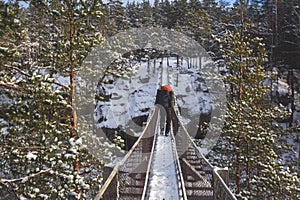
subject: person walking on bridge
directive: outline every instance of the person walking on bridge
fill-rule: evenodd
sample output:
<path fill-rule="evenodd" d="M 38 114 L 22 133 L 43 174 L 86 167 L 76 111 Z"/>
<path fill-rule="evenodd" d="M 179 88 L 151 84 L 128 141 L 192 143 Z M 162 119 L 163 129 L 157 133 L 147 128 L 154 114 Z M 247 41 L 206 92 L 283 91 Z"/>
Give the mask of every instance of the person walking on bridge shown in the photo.
<path fill-rule="evenodd" d="M 167 85 L 162 85 L 158 91 L 157 89 L 156 101 L 155 99 L 155 104 L 158 104 L 160 107 L 161 118 L 160 122 L 161 134 L 165 134 L 167 137 L 169 133 L 170 132 L 172 116 L 172 108 L 174 107 L 175 101 L 174 94 L 172 89 L 171 86 Z"/>

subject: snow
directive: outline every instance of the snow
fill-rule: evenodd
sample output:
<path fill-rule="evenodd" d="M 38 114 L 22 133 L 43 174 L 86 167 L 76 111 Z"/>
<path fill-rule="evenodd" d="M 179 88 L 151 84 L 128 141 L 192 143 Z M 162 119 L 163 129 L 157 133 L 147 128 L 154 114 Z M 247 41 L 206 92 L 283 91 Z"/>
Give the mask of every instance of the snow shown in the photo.
<path fill-rule="evenodd" d="M 96 109 L 96 117 L 95 121 L 98 121 L 97 127 L 116 128 L 129 126 L 130 119 L 140 116 L 145 116 L 149 115 L 149 111 L 154 105 L 156 92 L 160 85 L 171 85 L 177 98 L 177 103 L 180 108 L 182 108 L 182 113 L 181 113 L 184 123 L 189 123 L 193 119 L 199 119 L 200 112 L 205 113 L 211 112 L 211 96 L 208 92 L 208 89 L 203 78 L 198 73 L 198 68 L 188 68 L 188 60 L 183 60 L 179 68 L 177 65 L 177 58 L 174 57 L 140 62 L 139 67 L 136 74 L 131 77 L 130 80 L 118 79 L 112 84 L 103 84 L 106 94 L 111 94 L 111 98 L 109 102 L 97 102 Z M 211 61 L 203 61 L 202 65 L 207 65 Z M 201 82 L 197 81 L 201 78 Z M 136 133 L 138 136 L 140 133 Z"/>
<path fill-rule="evenodd" d="M 58 83 L 68 86 L 70 83 L 70 77 L 67 76 L 65 77 L 59 74 L 54 74 L 53 76 L 57 81 Z"/>
<path fill-rule="evenodd" d="M 289 95 L 291 95 L 291 90 L 290 86 L 287 82 L 287 78 L 283 74 L 278 80 L 277 82 L 273 83 L 273 95 L 276 95 L 276 91 L 281 99 L 287 99 Z M 292 145 L 294 150 L 295 154 L 292 155 L 288 154 L 284 154 L 283 156 L 285 161 L 289 161 L 291 157 L 294 157 L 299 158 L 300 148 L 300 142 L 297 142 L 295 139 L 297 136 L 300 137 L 300 133 L 294 132 L 292 132 L 289 137 L 291 138 L 287 138 L 288 144 Z M 295 106 L 295 111 L 293 116 L 294 122 L 296 126 L 300 127 L 300 94 L 298 90 L 299 86 L 299 82 L 295 81 L 295 86 L 294 84 L 295 90 L 295 102 L 294 100 Z M 294 71 L 294 77 L 297 81 L 298 80 L 300 79 L 300 75 L 298 71 Z M 287 130 L 289 124 L 285 123 L 278 123 L 284 128 L 282 129 Z M 288 103 L 285 108 L 291 110 L 291 103 L 287 101 Z"/>
<path fill-rule="evenodd" d="M 29 160 L 33 159 L 34 161 L 37 157 L 37 155 L 32 153 L 33 152 L 29 152 L 26 156 L 27 159 Z"/>
<path fill-rule="evenodd" d="M 157 138 L 153 159 L 152 166 L 150 174 L 149 187 L 149 193 L 148 195 L 150 200 L 164 199 L 166 200 L 170 199 L 174 200 L 179 199 L 179 191 L 178 182 L 175 165 L 175 159 L 173 153 L 172 144 L 172 140 L 170 136 L 158 135 Z"/>
<path fill-rule="evenodd" d="M 161 85 L 169 85 L 169 75 L 168 66 L 167 62 L 166 64 L 167 60 L 164 60 L 161 64 L 160 68 L 162 68 L 161 79 Z"/>
<path fill-rule="evenodd" d="M 157 88 L 157 84 L 155 83 L 149 83 L 145 85 L 144 85 L 139 88 L 138 88 L 133 92 L 132 93 L 129 98 L 130 98 L 129 109 L 129 114 L 131 118 L 149 114 L 148 111 L 150 108 L 154 106 L 155 99 L 155 95 Z"/>
<path fill-rule="evenodd" d="M 278 83 L 277 87 L 274 88 L 276 92 L 277 90 L 278 92 L 280 95 L 280 96 L 284 96 L 284 95 L 289 93 L 289 85 L 282 79 L 278 79 Z"/>
<path fill-rule="evenodd" d="M 129 123 L 131 119 L 138 116 L 149 115 L 150 109 L 154 106 L 155 98 L 156 91 L 158 87 L 158 74 L 156 73 L 158 65 L 156 65 L 156 70 L 150 70 L 154 65 L 153 61 L 150 61 L 148 69 L 148 63 L 144 62 L 140 63 L 140 67 L 136 74 L 132 76 L 130 80 L 121 79 L 117 79 L 114 84 L 107 84 L 103 85 L 103 86 L 108 94 L 111 94 L 111 98 L 109 102 L 98 102 L 96 106 L 96 121 L 103 117 L 106 120 L 100 121 L 96 126 L 99 127 L 116 128 L 120 126 L 125 126 Z"/>

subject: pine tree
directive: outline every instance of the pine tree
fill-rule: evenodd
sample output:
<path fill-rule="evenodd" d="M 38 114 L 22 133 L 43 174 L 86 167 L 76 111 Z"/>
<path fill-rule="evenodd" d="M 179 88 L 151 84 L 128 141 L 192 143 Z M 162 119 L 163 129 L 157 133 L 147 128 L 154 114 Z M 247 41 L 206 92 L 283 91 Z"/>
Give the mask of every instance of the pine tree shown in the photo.
<path fill-rule="evenodd" d="M 299 7 L 300 5 L 299 1 L 293 0 L 292 1 L 286 2 L 278 1 L 277 6 L 278 17 L 277 22 L 275 21 L 277 27 L 278 41 L 278 52 L 279 59 L 284 61 L 284 63 L 290 68 L 296 69 L 300 69 L 300 63 L 298 58 L 300 51 L 299 33 L 300 25 L 300 11 Z"/>
<path fill-rule="evenodd" d="M 186 34 L 192 37 L 202 45 L 206 47 L 208 40 L 208 39 L 212 33 L 211 32 L 210 16 L 208 14 L 201 6 L 199 1 L 191 1 L 188 6 L 188 10 L 186 14 L 185 29 Z"/>
<path fill-rule="evenodd" d="M 114 35 L 119 32 L 123 30 L 125 30 L 129 28 L 129 21 L 127 18 L 125 10 L 121 1 L 117 0 L 110 0 L 108 3 L 109 24 L 108 31 L 108 35 L 110 36 Z"/>
<path fill-rule="evenodd" d="M 181 28 L 185 29 L 185 23 L 187 19 L 186 16 L 188 8 L 188 5 L 187 0 L 177 0 L 173 2 L 174 11 L 172 13 L 172 17 L 175 18 L 176 21 L 173 23 L 171 24 L 175 24 L 177 23 Z M 171 17 L 170 15 L 169 17 Z"/>
<path fill-rule="evenodd" d="M 141 23 L 144 27 L 148 27 L 152 25 L 153 23 L 152 13 L 152 9 L 149 1 L 143 1 L 141 5 L 142 6 L 141 10 L 142 8 L 141 19 Z"/>
<path fill-rule="evenodd" d="M 223 156 L 230 167 L 231 173 L 231 177 L 235 182 L 235 191 L 240 198 L 261 199 L 282 199 L 299 197 L 299 177 L 288 169 L 285 169 L 286 164 L 283 160 L 283 153 L 288 152 L 287 144 L 283 136 L 285 133 L 280 126 L 274 123 L 278 119 L 283 115 L 281 110 L 273 106 L 269 98 L 269 89 L 265 84 L 267 77 L 266 73 L 265 58 L 266 58 L 264 45 L 261 38 L 251 36 L 248 24 L 244 23 L 243 29 L 235 33 L 231 33 L 222 45 L 227 66 L 230 72 L 225 81 L 230 89 L 228 92 L 230 101 L 229 100 L 225 123 L 225 127 L 221 141 Z"/>
<path fill-rule="evenodd" d="M 91 49 L 101 41 L 102 14 L 102 1 L 75 2 L 71 1 L 31 1 L 24 17 L 17 3 L 1 3 L 1 20 L 5 20 L 5 25 L 0 35 L 2 55 L 1 62 L 1 75 L 0 86 L 2 100 L 1 105 L 1 141 L 0 152 L 1 156 L 0 165 L 1 177 L 0 181 L 1 197 L 6 196 L 13 199 L 25 198 L 32 199 L 70 199 L 93 198 L 102 179 L 101 174 L 103 163 L 111 161 L 113 149 L 107 146 L 102 138 L 81 136 L 76 124 L 76 114 L 73 106 L 75 77 L 77 71 L 81 69 L 82 62 Z M 89 143 L 100 149 L 106 149 L 107 154 L 97 152 L 89 153 L 82 143 L 83 140 L 89 140 Z M 65 82 L 60 82 L 62 78 Z"/>
<path fill-rule="evenodd" d="M 176 6 L 176 2 L 172 3 L 168 0 L 165 0 L 161 2 L 161 20 L 162 26 L 167 28 L 171 28 L 175 27 L 176 22 L 177 23 L 179 24 L 179 21 L 177 20 L 180 15 L 179 15 L 179 11 L 177 10 Z M 184 13 L 182 12 L 180 12 L 182 14 Z M 180 16 L 182 17 L 182 15 Z"/>
<path fill-rule="evenodd" d="M 7 4 L 9 3 L 0 2 L 0 31 L 0 66 L 1 66 L 0 70 L 1 76 L 0 80 L 2 85 L 6 82 L 12 81 L 14 69 L 18 69 L 18 64 L 16 61 L 21 58 L 21 54 L 18 47 L 22 42 L 24 38 L 24 34 L 21 32 L 23 31 L 22 24 L 19 17 L 20 13 L 19 7 L 17 3 L 13 3 Z M 10 87 L 14 87 L 13 83 L 11 83 Z M 9 87 L 8 83 L 6 86 Z"/>
<path fill-rule="evenodd" d="M 162 19 L 161 12 L 161 5 L 159 1 L 160 0 L 155 0 L 154 3 L 154 5 L 152 9 L 153 11 L 153 15 L 154 25 L 157 26 L 161 25 L 161 17 Z"/>

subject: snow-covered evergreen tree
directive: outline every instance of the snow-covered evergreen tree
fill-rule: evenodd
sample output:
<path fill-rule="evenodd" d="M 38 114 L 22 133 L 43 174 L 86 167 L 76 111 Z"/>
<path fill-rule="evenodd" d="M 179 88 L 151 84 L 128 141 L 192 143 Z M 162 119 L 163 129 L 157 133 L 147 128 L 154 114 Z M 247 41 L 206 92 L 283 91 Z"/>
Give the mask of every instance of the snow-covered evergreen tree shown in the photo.
<path fill-rule="evenodd" d="M 109 18 L 108 23 L 108 36 L 112 36 L 121 31 L 129 28 L 129 21 L 127 17 L 125 9 L 123 6 L 123 5 L 122 1 L 118 0 L 110 0 L 108 3 L 108 14 Z"/>
<path fill-rule="evenodd" d="M 185 23 L 186 27 L 186 33 L 192 37 L 202 45 L 207 44 L 207 41 L 211 34 L 211 30 L 210 17 L 206 11 L 202 8 L 199 1 L 195 0 L 191 1 L 188 6 L 189 8 L 186 14 L 186 19 Z"/>
<path fill-rule="evenodd" d="M 76 113 L 73 107 L 74 95 L 75 77 L 84 59 L 93 47 L 101 42 L 102 36 L 103 5 L 101 1 L 31 1 L 28 8 L 24 8 L 25 16 L 16 2 L 0 3 L 1 13 L 1 49 L 1 76 L 0 80 L 1 100 L 1 141 L 0 152 L 1 156 L 0 165 L 0 197 L 16 199 L 90 199 L 94 197 L 98 190 L 102 180 L 101 168 L 105 162 L 110 162 L 113 158 L 112 151 L 119 150 L 115 146 L 105 142 L 102 138 L 82 136 L 76 126 Z M 90 152 L 83 144 L 87 141 L 91 145 L 103 151 Z"/>
<path fill-rule="evenodd" d="M 261 199 L 278 199 L 299 198 L 299 177 L 286 166 L 287 165 L 283 159 L 283 153 L 288 152 L 287 142 L 284 138 L 284 132 L 280 126 L 275 123 L 284 113 L 278 108 L 272 105 L 269 96 L 269 89 L 266 85 L 266 81 L 268 77 L 266 71 L 267 67 L 265 64 L 265 48 L 261 38 L 251 36 L 248 24 L 244 23 L 242 29 L 235 33 L 231 32 L 222 45 L 227 66 L 230 73 L 226 78 L 226 82 L 228 86 L 228 106 L 224 129 L 219 148 L 225 165 L 229 166 L 231 173 L 231 177 L 235 182 L 234 190 L 240 198 Z"/>

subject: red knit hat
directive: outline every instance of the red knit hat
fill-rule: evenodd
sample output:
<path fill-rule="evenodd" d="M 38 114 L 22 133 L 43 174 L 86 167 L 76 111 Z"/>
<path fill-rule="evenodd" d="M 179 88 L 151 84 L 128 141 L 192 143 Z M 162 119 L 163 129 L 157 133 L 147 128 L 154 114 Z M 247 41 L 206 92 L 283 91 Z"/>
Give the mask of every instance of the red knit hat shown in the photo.
<path fill-rule="evenodd" d="M 161 90 L 165 90 L 169 92 L 173 91 L 172 90 L 171 86 L 167 85 L 162 86 L 160 88 Z"/>

